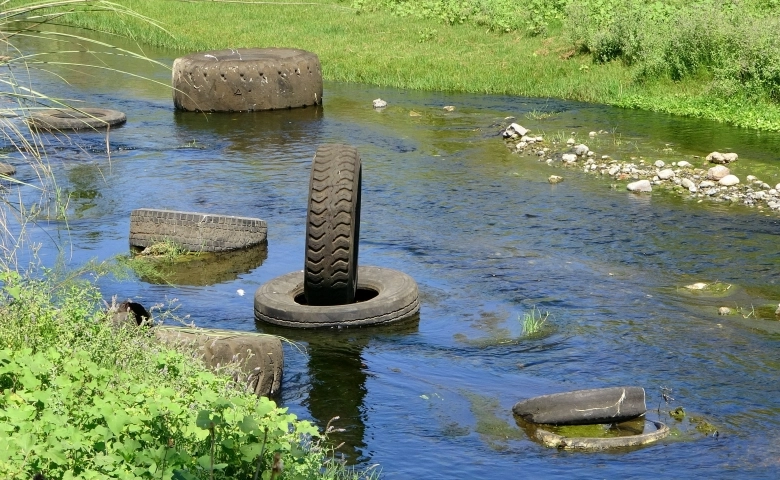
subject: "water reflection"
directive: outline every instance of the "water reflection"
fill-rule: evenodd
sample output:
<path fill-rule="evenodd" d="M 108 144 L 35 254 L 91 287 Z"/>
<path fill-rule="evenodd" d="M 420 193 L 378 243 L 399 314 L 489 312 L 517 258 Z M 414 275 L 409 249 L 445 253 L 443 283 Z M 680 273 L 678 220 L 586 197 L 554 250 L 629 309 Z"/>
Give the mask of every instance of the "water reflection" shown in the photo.
<path fill-rule="evenodd" d="M 307 345 L 308 357 L 309 389 L 307 399 L 303 402 L 318 425 L 323 430 L 329 425 L 334 428 L 327 437 L 333 446 L 339 446 L 336 451 L 351 465 L 371 460 L 366 453 L 365 431 L 370 419 L 365 417 L 369 407 L 364 403 L 367 394 L 366 381 L 370 374 L 369 367 L 363 360 L 363 350 L 378 338 L 389 339 L 418 332 L 420 317 L 416 316 L 395 324 L 365 328 L 314 330 L 288 329 L 257 322 L 258 331 L 282 336 Z"/>

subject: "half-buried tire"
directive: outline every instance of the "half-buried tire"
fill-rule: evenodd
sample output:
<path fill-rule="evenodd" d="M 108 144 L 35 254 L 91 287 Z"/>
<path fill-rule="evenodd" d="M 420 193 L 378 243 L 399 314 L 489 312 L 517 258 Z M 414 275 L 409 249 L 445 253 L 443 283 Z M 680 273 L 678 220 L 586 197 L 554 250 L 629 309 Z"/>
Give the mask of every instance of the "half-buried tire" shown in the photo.
<path fill-rule="evenodd" d="M 172 69 L 173 98 L 175 109 L 187 111 L 232 112 L 258 111 L 312 106 L 322 104 L 323 85 L 320 61 L 314 53 L 298 49 L 276 48 L 250 48 L 217 50 L 195 53 L 175 59 Z"/>
<path fill-rule="evenodd" d="M 64 108 L 60 109 L 52 109 L 39 111 L 31 114 L 29 121 L 30 125 L 39 129 L 52 131 L 61 130 L 71 130 L 102 129 L 122 124 L 126 122 L 126 115 L 119 111 L 100 108 L 75 108 L 71 109 Z"/>
<path fill-rule="evenodd" d="M 312 163 L 307 214 L 304 289 L 306 303 L 311 306 L 344 305 L 354 303 L 358 282 L 358 253 L 361 193 L 361 160 L 358 151 L 353 146 L 338 144 L 325 144 L 318 148 Z"/>
<path fill-rule="evenodd" d="M 288 327 L 304 328 L 345 327 L 357 327 L 386 324 L 412 318 L 419 312 L 420 304 L 417 284 L 412 277 L 396 270 L 381 267 L 361 266 L 359 273 L 360 282 L 357 293 L 357 301 L 351 304 L 327 306 L 315 306 L 307 305 L 303 293 L 304 272 L 293 272 L 271 280 L 257 289 L 254 298 L 255 317 L 257 321 Z"/>

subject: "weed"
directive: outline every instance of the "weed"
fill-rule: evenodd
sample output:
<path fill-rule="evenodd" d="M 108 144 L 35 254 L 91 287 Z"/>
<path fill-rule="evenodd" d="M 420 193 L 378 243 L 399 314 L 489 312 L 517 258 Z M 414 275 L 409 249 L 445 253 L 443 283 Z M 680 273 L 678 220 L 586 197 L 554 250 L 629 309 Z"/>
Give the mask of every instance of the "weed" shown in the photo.
<path fill-rule="evenodd" d="M 522 320 L 523 336 L 532 336 L 541 332 L 549 316 L 549 312 L 542 312 L 534 306 L 531 311 L 523 314 Z"/>

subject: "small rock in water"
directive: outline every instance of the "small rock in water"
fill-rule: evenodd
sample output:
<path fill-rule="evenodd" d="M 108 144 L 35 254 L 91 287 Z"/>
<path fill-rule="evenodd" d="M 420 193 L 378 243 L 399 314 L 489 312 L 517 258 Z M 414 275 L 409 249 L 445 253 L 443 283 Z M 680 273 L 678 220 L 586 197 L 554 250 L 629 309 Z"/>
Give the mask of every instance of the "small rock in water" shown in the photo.
<path fill-rule="evenodd" d="M 708 285 L 707 283 L 699 282 L 693 284 L 685 286 L 685 288 L 692 290 L 701 290 L 707 287 Z"/>
<path fill-rule="evenodd" d="M 556 184 L 561 182 L 563 181 L 563 177 L 555 175 L 551 175 L 548 179 L 548 182 L 552 184 Z"/>
<path fill-rule="evenodd" d="M 659 171 L 657 175 L 662 180 L 667 180 L 672 178 L 675 177 L 675 172 L 671 169 L 665 169 L 660 171 Z"/>
<path fill-rule="evenodd" d="M 735 153 L 725 153 L 724 155 L 723 153 L 723 158 L 726 163 L 730 163 L 735 161 L 738 159 L 738 155 Z"/>
<path fill-rule="evenodd" d="M 564 162 L 567 163 L 575 163 L 577 160 L 577 156 L 574 154 L 566 153 L 568 154 L 563 154 L 561 157 Z"/>
<path fill-rule="evenodd" d="M 654 162 L 654 166 L 659 169 L 664 167 L 665 166 L 665 162 L 661 160 L 656 160 L 658 161 Z"/>
<path fill-rule="evenodd" d="M 778 307 L 776 311 L 775 310 L 775 315 L 778 316 L 780 316 L 780 304 L 778 304 Z"/>
<path fill-rule="evenodd" d="M 634 192 L 652 192 L 652 186 L 649 180 L 641 180 L 627 184 L 627 190 Z"/>
<path fill-rule="evenodd" d="M 583 144 L 579 144 L 574 146 L 574 153 L 579 156 L 585 155 L 591 150 L 585 145 Z"/>
<path fill-rule="evenodd" d="M 448 112 L 451 112 L 455 110 L 455 106 L 444 106 L 443 109 Z"/>
<path fill-rule="evenodd" d="M 720 307 L 718 310 L 718 314 L 721 315 L 727 315 L 731 314 L 731 309 L 728 307 Z"/>
<path fill-rule="evenodd" d="M 714 167 L 709 169 L 707 174 L 707 178 L 713 180 L 719 180 L 729 175 L 731 171 L 727 167 L 721 165 Z"/>
<path fill-rule="evenodd" d="M 685 168 L 690 167 L 693 165 L 688 162 L 683 160 L 684 161 L 681 161 L 677 162 L 677 166 L 681 168 Z"/>
<path fill-rule="evenodd" d="M 734 175 L 727 175 L 719 180 L 718 183 L 723 186 L 731 186 L 736 185 L 740 182 L 738 177 Z"/>
<path fill-rule="evenodd" d="M 378 98 L 374 100 L 373 101 L 373 108 L 377 109 L 386 107 L 387 106 L 387 102 L 386 101 L 381 99 L 382 98 Z"/>
<path fill-rule="evenodd" d="M 724 157 L 724 155 L 719 152 L 716 151 L 711 153 L 706 157 L 706 161 L 711 163 L 722 164 L 727 163 Z"/>

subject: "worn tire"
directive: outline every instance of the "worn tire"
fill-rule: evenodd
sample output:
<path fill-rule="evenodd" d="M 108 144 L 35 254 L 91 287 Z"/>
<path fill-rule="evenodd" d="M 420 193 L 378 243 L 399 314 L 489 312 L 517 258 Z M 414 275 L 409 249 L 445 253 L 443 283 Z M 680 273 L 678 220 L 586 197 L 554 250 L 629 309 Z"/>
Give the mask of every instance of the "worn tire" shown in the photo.
<path fill-rule="evenodd" d="M 580 437 L 567 437 L 550 432 L 540 428 L 537 429 L 535 436 L 539 441 L 547 447 L 568 450 L 591 451 L 607 450 L 607 449 L 632 447 L 649 444 L 664 438 L 669 435 L 670 431 L 666 425 L 660 422 L 651 421 L 656 430 L 651 432 L 643 433 L 635 435 L 606 438 Z"/>
<path fill-rule="evenodd" d="M 281 388 L 284 365 L 284 356 L 280 337 L 250 332 L 210 329 L 196 329 L 161 326 L 155 329 L 155 335 L 159 340 L 169 344 L 189 346 L 202 358 L 205 364 L 214 369 L 222 369 L 229 364 L 237 364 L 245 376 L 246 389 L 258 396 L 273 396 L 278 394 Z"/>
<path fill-rule="evenodd" d="M 602 423 L 616 423 L 639 417 L 646 413 L 645 394 L 644 388 L 638 387 L 611 387 L 597 389 L 579 390 L 535 397 L 519 402 L 513 406 L 513 413 L 527 422 L 539 424 L 570 425 L 597 424 Z"/>
<path fill-rule="evenodd" d="M 102 129 L 122 124 L 126 122 L 126 115 L 119 111 L 100 108 L 80 108 L 78 109 L 52 109 L 35 112 L 31 114 L 29 121 L 30 125 L 39 129 L 51 131 L 62 130 Z"/>
<path fill-rule="evenodd" d="M 302 50 L 278 48 L 227 49 L 195 53 L 174 60 L 172 71 L 173 97 L 175 108 L 187 111 L 231 112 L 282 109 L 322 104 L 323 85 L 320 62 L 316 54 Z"/>
<path fill-rule="evenodd" d="M 255 218 L 153 209 L 139 209 L 131 211 L 130 232 L 130 247 L 145 248 L 157 242 L 167 240 L 172 241 L 189 251 L 200 252 L 222 252 L 246 248 L 267 243 L 267 226 L 265 221 Z"/>
<path fill-rule="evenodd" d="M 343 305 L 353 303 L 358 283 L 358 257 L 362 171 L 360 155 L 353 146 L 339 144 L 325 144 L 318 148 L 312 163 L 307 214 L 304 289 L 306 301 L 309 305 Z"/>
<path fill-rule="evenodd" d="M 356 327 L 385 324 L 410 319 L 419 312 L 420 304 L 417 284 L 410 276 L 398 271 L 382 267 L 360 266 L 359 293 L 375 291 L 376 296 L 367 300 L 345 305 L 321 306 L 310 306 L 296 302 L 296 298 L 303 299 L 303 272 L 293 272 L 269 281 L 257 289 L 254 298 L 255 320 L 280 326 L 302 328 L 345 327 Z"/>

